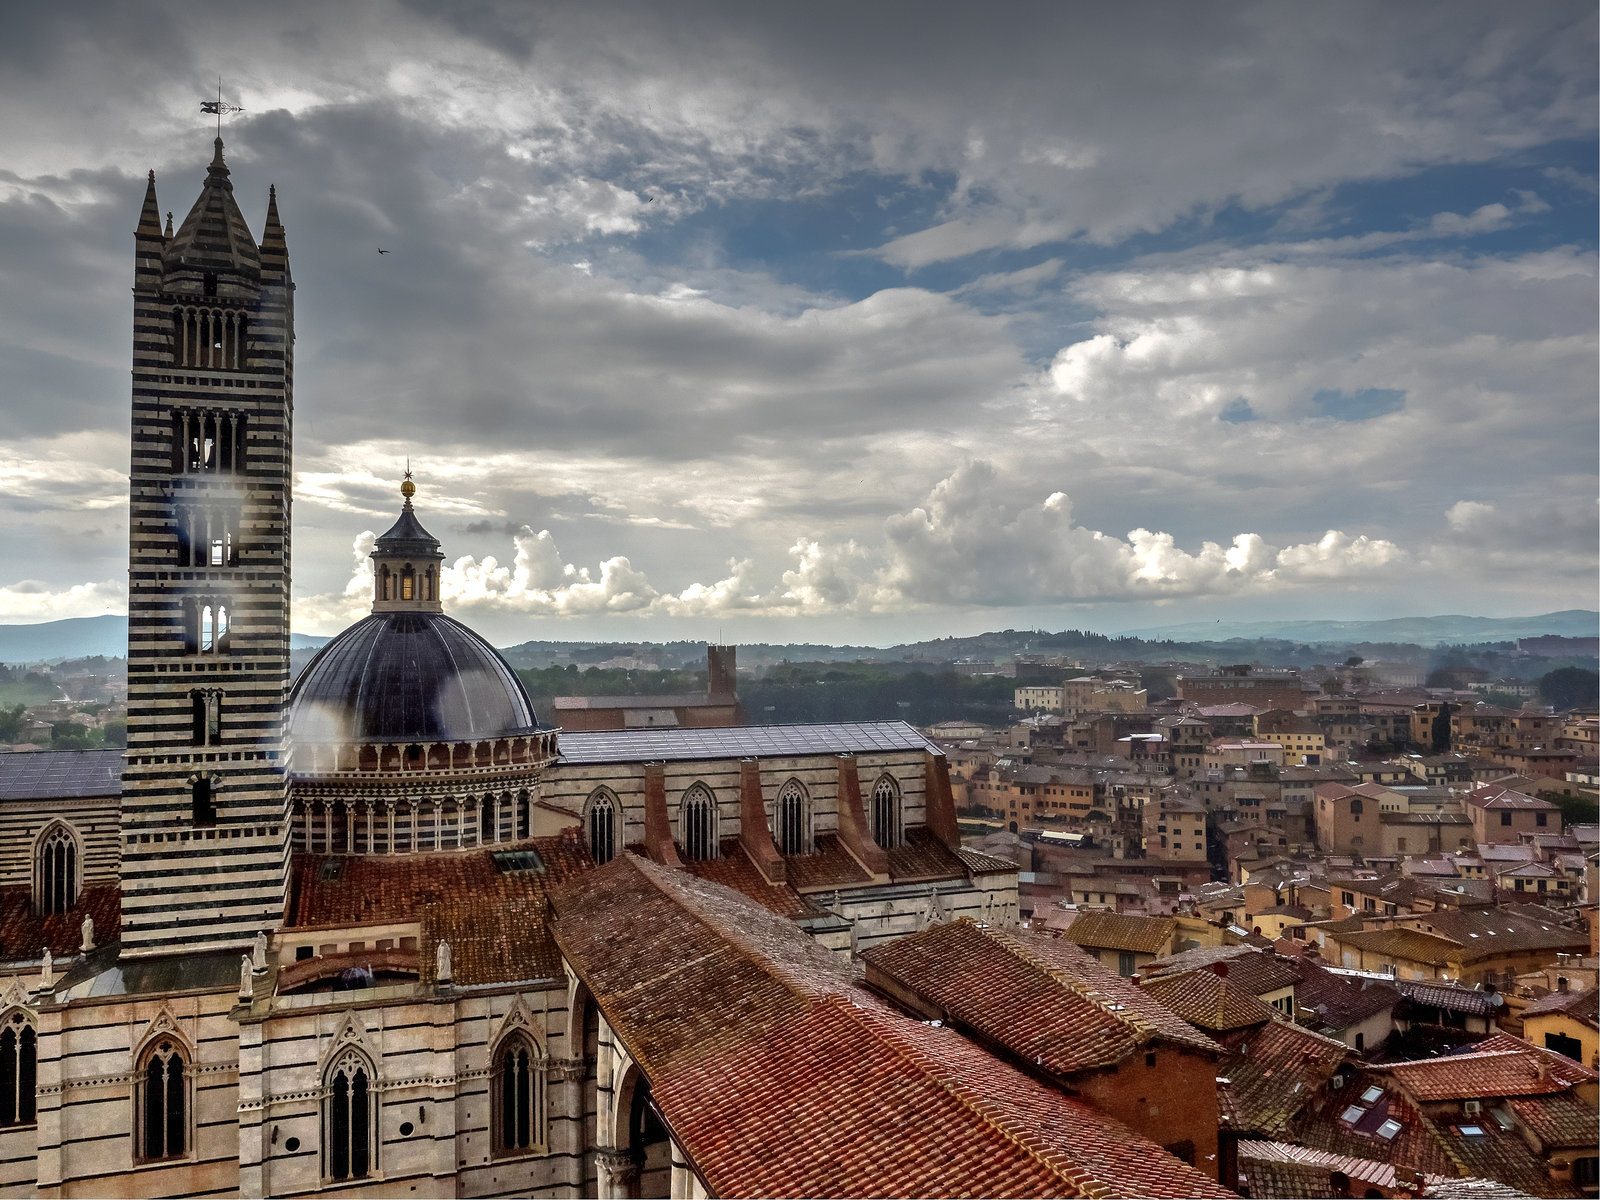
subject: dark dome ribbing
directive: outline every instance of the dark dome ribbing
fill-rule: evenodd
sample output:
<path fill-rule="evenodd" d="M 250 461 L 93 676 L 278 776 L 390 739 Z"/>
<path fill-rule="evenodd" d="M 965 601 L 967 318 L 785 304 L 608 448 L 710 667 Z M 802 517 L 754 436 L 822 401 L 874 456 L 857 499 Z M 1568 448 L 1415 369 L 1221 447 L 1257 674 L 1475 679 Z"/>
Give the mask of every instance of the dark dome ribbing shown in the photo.
<path fill-rule="evenodd" d="M 374 614 L 349 628 L 323 647 L 298 679 L 290 696 L 290 737 L 307 742 L 362 741 L 471 741 L 522 733 L 539 727 L 536 715 L 518 678 L 493 647 L 466 626 L 442 613 L 406 611 Z"/>

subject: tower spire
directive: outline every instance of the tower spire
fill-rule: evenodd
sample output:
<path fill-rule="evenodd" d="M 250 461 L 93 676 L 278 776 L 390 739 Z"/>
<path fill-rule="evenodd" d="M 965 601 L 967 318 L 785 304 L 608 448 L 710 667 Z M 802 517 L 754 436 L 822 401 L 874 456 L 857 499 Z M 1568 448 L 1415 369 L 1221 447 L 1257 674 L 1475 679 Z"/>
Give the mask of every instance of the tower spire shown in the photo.
<path fill-rule="evenodd" d="M 148 235 L 159 238 L 163 235 L 155 185 L 155 175 L 153 169 L 148 172 L 146 191 L 136 233 L 142 236 Z"/>

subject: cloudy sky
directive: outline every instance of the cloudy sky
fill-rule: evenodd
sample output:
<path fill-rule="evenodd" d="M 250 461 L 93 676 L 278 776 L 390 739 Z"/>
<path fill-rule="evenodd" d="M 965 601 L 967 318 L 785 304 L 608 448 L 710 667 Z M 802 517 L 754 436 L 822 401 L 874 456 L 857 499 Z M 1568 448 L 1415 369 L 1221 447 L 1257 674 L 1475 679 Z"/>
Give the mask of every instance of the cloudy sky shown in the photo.
<path fill-rule="evenodd" d="M 131 252 L 146 170 L 180 222 L 202 185 L 213 129 L 197 105 L 216 85 L 246 110 L 223 129 L 238 200 L 259 235 L 269 182 L 276 184 L 297 287 L 295 628 L 330 634 L 364 611 L 361 553 L 397 510 L 396 480 L 410 456 L 423 520 L 446 545 L 448 608 L 503 644 L 534 638 L 821 640 L 875 643 L 1007 627 L 1122 629 L 1209 618 L 1518 615 L 1597 604 L 1596 18 L 1592 3 L 504 5 L 500 3 L 38 5 L 9 8 L 0 77 L 0 623 L 123 611 Z"/>

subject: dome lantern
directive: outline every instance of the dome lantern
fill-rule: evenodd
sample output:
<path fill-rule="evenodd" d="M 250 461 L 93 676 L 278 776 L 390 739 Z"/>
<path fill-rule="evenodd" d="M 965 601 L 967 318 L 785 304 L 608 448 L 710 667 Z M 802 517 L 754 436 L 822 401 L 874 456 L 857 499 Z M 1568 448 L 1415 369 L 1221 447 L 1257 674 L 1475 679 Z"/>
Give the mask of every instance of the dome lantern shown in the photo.
<path fill-rule="evenodd" d="M 408 464 L 400 489 L 404 502 L 399 518 L 389 530 L 376 539 L 371 556 L 374 564 L 374 613 L 410 611 L 442 613 L 440 594 L 443 556 L 439 542 L 419 523 L 411 501 L 417 490 Z"/>

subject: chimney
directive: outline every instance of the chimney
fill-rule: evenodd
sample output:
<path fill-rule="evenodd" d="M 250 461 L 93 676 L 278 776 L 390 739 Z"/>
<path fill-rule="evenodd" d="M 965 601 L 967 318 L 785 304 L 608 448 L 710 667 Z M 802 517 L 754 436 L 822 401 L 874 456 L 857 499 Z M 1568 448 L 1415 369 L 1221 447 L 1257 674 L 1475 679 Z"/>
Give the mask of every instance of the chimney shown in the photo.
<path fill-rule="evenodd" d="M 1536 1077 L 1541 1083 L 1547 1081 L 1549 1073 L 1549 1065 L 1547 1060 L 1543 1054 L 1536 1054 Z"/>
<path fill-rule="evenodd" d="M 1567 977 L 1562 976 L 1557 978 L 1557 990 L 1561 993 L 1566 993 L 1569 989 L 1569 981 Z"/>
<path fill-rule="evenodd" d="M 736 647 L 729 645 L 708 645 L 707 650 L 708 678 L 707 683 L 708 695 L 718 697 L 726 696 L 731 698 L 736 692 Z"/>

